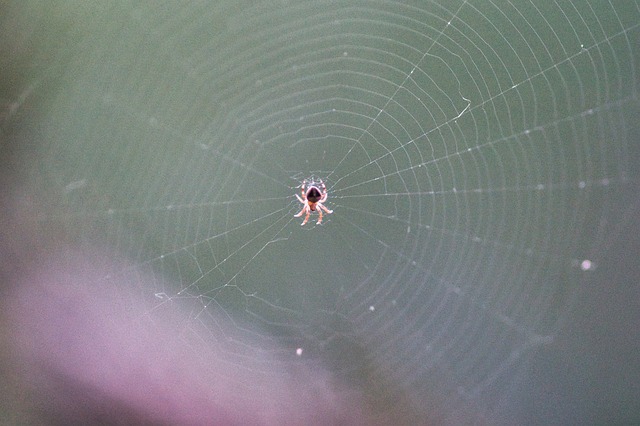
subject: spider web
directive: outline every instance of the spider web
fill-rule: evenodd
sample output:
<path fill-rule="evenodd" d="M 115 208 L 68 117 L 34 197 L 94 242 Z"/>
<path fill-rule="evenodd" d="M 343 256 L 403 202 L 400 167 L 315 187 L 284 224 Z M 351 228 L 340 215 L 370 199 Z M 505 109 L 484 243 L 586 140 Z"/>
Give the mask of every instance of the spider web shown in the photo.
<path fill-rule="evenodd" d="M 637 110 L 640 9 L 637 2 L 466 1 L 438 2 L 347 1 L 279 2 L 202 2 L 162 5 L 152 2 L 74 13 L 92 20 L 91 32 L 82 27 L 72 43 L 57 52 L 62 60 L 33 79 L 36 93 L 51 79 L 59 85 L 40 128 L 43 135 L 37 163 L 28 171 L 40 192 L 54 194 L 51 208 L 40 218 L 43 223 L 63 223 L 84 247 L 102 245 L 130 262 L 120 273 L 140 277 L 129 292 L 145 300 L 140 322 L 178 311 L 184 342 L 198 352 L 198 342 L 220 343 L 216 356 L 238 367 L 268 351 L 274 357 L 251 368 L 267 374 L 275 364 L 324 363 L 391 411 L 400 397 L 421 417 L 436 389 L 453 409 L 469 403 L 478 417 L 484 416 L 536 348 L 552 343 L 584 278 L 600 265 L 606 236 L 638 182 L 637 158 L 630 141 L 629 111 Z M 302 228 L 296 189 L 309 176 L 321 177 L 327 185 L 329 214 L 318 227 L 314 217 Z"/>

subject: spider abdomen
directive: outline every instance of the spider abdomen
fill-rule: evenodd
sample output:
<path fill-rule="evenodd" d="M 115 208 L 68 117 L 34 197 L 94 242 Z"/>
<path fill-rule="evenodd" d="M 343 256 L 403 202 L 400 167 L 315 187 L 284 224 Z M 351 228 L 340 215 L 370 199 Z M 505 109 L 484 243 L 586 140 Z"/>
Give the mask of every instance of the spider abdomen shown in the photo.
<path fill-rule="evenodd" d="M 317 203 L 322 197 L 322 195 L 320 191 L 315 187 L 311 187 L 308 191 L 306 197 L 310 204 L 311 203 Z"/>

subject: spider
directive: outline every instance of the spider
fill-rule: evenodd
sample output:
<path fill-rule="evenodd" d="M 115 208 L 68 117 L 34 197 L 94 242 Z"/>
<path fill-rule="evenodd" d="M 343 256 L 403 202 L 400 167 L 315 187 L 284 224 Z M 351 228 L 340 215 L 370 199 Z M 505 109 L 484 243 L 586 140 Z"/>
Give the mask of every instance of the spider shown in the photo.
<path fill-rule="evenodd" d="M 306 214 L 301 226 L 305 225 L 308 222 L 311 211 L 318 211 L 318 219 L 316 223 L 318 225 L 322 224 L 323 211 L 330 215 L 333 211 L 326 208 L 323 204 L 328 199 L 327 191 L 324 183 L 321 179 L 315 180 L 305 179 L 300 187 L 302 197 L 297 194 L 295 194 L 299 202 L 303 204 L 303 209 L 293 217 L 299 217 Z"/>

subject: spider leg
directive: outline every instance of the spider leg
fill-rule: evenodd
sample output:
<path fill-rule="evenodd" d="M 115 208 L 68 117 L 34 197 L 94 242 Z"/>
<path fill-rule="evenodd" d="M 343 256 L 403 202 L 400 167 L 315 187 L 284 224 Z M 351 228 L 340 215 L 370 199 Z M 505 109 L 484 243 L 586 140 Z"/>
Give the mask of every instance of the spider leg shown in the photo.
<path fill-rule="evenodd" d="M 301 226 L 305 225 L 308 221 L 310 216 L 310 209 L 307 208 L 306 210 L 306 214 L 305 218 L 301 224 Z"/>
<path fill-rule="evenodd" d="M 305 204 L 303 200 L 298 194 L 294 194 L 297 198 L 300 203 Z"/>
<path fill-rule="evenodd" d="M 301 210 L 300 211 L 300 212 L 295 215 L 294 216 L 294 217 L 298 217 L 302 216 L 302 215 L 308 208 L 306 204 L 305 204 Z M 309 214 L 307 211 L 307 216 Z"/>
<path fill-rule="evenodd" d="M 330 210 L 322 204 L 318 204 L 319 207 L 327 213 L 329 214 L 333 213 L 333 210 Z"/>
<path fill-rule="evenodd" d="M 316 223 L 316 225 L 320 225 L 322 223 L 322 219 L 323 215 L 322 210 L 321 208 L 318 208 L 316 209 L 319 215 L 318 219 Z M 321 206 L 323 205 L 319 204 L 320 207 L 323 207 Z"/>

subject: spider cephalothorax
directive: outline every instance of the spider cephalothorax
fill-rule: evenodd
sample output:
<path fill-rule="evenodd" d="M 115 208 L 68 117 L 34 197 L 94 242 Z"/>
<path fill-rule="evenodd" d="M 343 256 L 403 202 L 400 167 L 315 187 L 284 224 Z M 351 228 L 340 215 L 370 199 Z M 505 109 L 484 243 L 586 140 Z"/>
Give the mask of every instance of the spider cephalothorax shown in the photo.
<path fill-rule="evenodd" d="M 309 219 L 311 211 L 318 211 L 318 220 L 316 224 L 321 224 L 323 216 L 323 209 L 328 215 L 334 212 L 326 208 L 323 204 L 328 199 L 327 191 L 324 182 L 320 179 L 315 180 L 307 179 L 300 185 L 301 191 L 301 196 L 295 194 L 297 198 L 304 206 L 298 214 L 294 215 L 294 217 L 299 217 L 305 214 L 305 217 L 301 225 L 305 225 Z"/>

